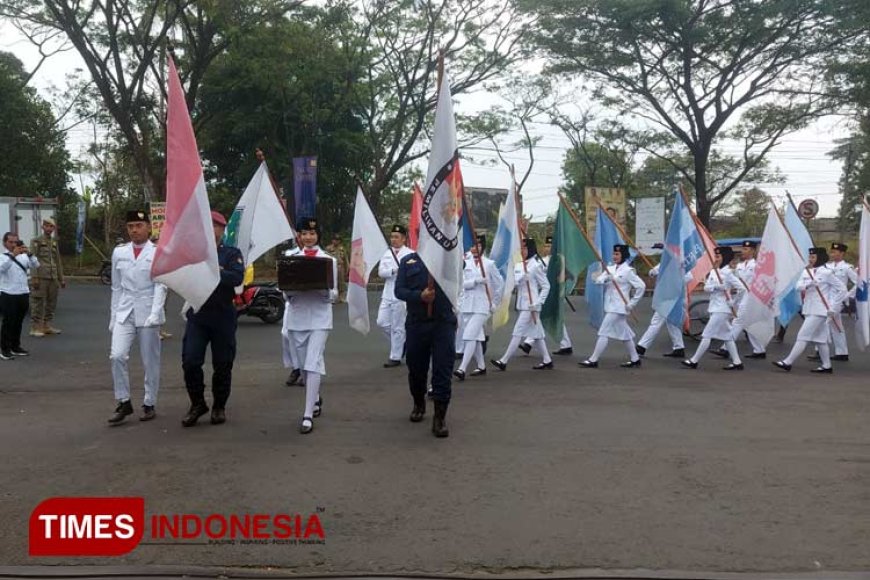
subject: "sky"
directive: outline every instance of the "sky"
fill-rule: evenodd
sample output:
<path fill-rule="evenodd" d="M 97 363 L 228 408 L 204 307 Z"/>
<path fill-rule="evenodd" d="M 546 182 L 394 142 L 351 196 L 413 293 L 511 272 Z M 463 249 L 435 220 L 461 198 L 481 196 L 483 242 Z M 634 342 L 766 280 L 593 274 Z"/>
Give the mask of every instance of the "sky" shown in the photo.
<path fill-rule="evenodd" d="M 834 140 L 848 136 L 848 126 L 843 118 L 829 117 L 817 121 L 805 129 L 786 137 L 768 156 L 772 167 L 777 167 L 787 180 L 782 184 L 773 184 L 745 182 L 746 187 L 757 186 L 768 192 L 777 202 L 784 201 L 786 192 L 790 192 L 797 203 L 806 198 L 814 198 L 820 205 L 819 217 L 832 217 L 837 214 L 840 198 L 837 182 L 841 173 L 841 164 L 830 159 L 828 153 L 834 146 Z M 535 151 L 536 161 L 523 193 L 525 211 L 537 221 L 556 212 L 558 200 L 556 193 L 563 181 L 561 170 L 563 156 L 571 144 L 558 127 L 543 123 L 534 123 L 534 132 L 543 137 Z M 510 175 L 502 163 L 486 164 L 486 160 L 498 160 L 495 152 L 482 150 L 483 144 L 463 154 L 462 171 L 467 186 L 508 188 Z M 52 57 L 42 65 L 32 84 L 44 95 L 52 84 L 62 87 L 64 75 L 75 69 L 84 67 L 78 55 L 72 50 Z M 30 70 L 38 61 L 38 53 L 32 45 L 7 23 L 0 20 L 0 49 L 15 54 Z M 92 125 L 82 124 L 68 132 L 68 147 L 73 157 L 80 157 L 95 137 Z M 456 113 L 468 113 L 481 109 L 481 103 L 492 103 L 493 95 L 475 94 L 457 99 Z M 516 165 L 517 174 L 522 175 L 528 166 L 528 157 L 521 151 L 507 155 Z M 92 181 L 86 176 L 74 176 L 72 185 L 77 189 Z M 741 150 L 736 145 L 724 147 L 726 152 L 737 153 Z M 97 129 L 96 139 L 104 139 L 105 132 Z M 515 140 L 517 136 L 506 136 L 504 142 Z M 644 155 L 639 153 L 638 160 L 643 161 Z"/>

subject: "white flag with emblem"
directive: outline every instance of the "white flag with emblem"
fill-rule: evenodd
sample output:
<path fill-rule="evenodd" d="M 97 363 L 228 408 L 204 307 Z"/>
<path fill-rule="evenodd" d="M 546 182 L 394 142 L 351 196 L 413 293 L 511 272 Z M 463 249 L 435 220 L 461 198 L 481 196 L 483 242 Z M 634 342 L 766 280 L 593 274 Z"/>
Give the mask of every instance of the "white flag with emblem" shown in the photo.
<path fill-rule="evenodd" d="M 445 71 L 440 88 L 435 116 L 435 124 L 425 189 L 423 193 L 419 238 L 417 252 L 431 275 L 453 305 L 457 306 L 462 283 L 463 259 L 463 248 L 460 227 L 460 219 L 463 186 L 456 140 L 455 120 L 452 106 L 449 78 Z"/>
<path fill-rule="evenodd" d="M 368 334 L 370 327 L 367 288 L 370 273 L 388 249 L 388 245 L 364 196 L 362 190 L 358 188 L 356 197 L 352 236 L 347 298 L 349 321 L 350 326 L 363 334 Z"/>

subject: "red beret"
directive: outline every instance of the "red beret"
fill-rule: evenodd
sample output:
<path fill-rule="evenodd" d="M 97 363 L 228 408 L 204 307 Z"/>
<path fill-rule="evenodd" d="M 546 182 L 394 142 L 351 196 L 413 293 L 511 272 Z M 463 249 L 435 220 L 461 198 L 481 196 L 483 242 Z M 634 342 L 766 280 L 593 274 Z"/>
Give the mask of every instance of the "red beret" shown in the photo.
<path fill-rule="evenodd" d="M 211 211 L 211 216 L 213 224 L 220 225 L 226 227 L 227 225 L 227 221 L 224 216 L 220 213 L 216 211 Z"/>

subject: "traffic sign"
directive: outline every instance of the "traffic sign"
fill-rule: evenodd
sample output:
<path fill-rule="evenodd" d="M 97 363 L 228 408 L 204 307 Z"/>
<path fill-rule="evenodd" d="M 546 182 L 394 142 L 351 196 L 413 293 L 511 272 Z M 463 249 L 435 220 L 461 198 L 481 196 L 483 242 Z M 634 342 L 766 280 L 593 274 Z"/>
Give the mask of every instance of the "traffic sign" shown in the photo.
<path fill-rule="evenodd" d="M 813 199 L 806 199 L 801 202 L 798 207 L 798 212 L 801 217 L 806 220 L 814 218 L 818 214 L 819 206 L 817 202 Z"/>

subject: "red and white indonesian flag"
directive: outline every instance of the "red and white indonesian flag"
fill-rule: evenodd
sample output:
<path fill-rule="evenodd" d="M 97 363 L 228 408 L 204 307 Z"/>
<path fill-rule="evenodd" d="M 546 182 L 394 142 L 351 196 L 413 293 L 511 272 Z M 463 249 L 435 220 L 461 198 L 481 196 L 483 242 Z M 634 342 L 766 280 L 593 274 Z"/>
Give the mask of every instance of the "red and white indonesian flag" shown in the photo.
<path fill-rule="evenodd" d="M 220 279 L 217 255 L 217 249 L 201 162 L 183 91 L 174 62 L 170 55 L 169 70 L 167 120 L 167 155 L 166 218 L 151 269 L 151 277 L 176 292 L 197 310 L 202 306 L 217 286 Z"/>
<path fill-rule="evenodd" d="M 806 265 L 806 258 L 800 255 L 792 243 L 788 232 L 773 207 L 771 207 L 761 241 L 753 280 L 749 287 L 748 294 L 739 314 L 748 322 L 745 329 L 763 344 L 767 344 L 773 336 L 775 329 L 775 317 L 779 315 L 779 307 L 782 297 L 793 288 L 794 282 Z"/>
<path fill-rule="evenodd" d="M 352 234 L 351 251 L 347 296 L 349 323 L 352 328 L 364 334 L 368 334 L 370 327 L 367 293 L 367 286 L 370 273 L 387 250 L 388 246 L 377 222 L 360 188 L 358 188 L 356 199 Z"/>
<path fill-rule="evenodd" d="M 440 88 L 435 116 L 435 124 L 426 183 L 423 193 L 419 238 L 417 252 L 431 275 L 451 302 L 456 308 L 462 284 L 463 248 L 460 226 L 463 186 L 456 140 L 455 120 L 452 106 L 449 77 L 445 71 Z"/>

